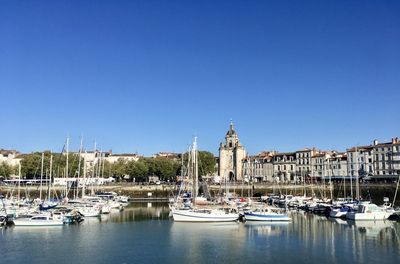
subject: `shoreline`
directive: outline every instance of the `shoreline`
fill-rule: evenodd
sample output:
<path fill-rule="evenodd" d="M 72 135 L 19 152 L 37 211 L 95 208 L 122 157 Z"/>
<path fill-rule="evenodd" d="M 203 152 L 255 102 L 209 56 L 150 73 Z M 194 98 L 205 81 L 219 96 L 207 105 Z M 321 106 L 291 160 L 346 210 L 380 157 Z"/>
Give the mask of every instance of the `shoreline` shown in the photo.
<path fill-rule="evenodd" d="M 239 195 L 245 197 L 251 196 L 256 197 L 273 193 L 278 194 L 282 194 L 303 195 L 305 192 L 309 197 L 312 193 L 318 197 L 325 196 L 330 197 L 330 188 L 329 184 L 324 186 L 312 184 L 306 185 L 284 185 L 262 184 L 256 184 L 252 185 L 230 185 L 228 191 Z M 144 185 L 122 184 L 114 184 L 110 185 L 97 186 L 93 187 L 94 192 L 98 191 L 109 192 L 115 192 L 121 195 L 126 195 L 133 199 L 145 199 L 150 198 L 155 199 L 173 197 L 180 188 L 176 185 Z M 397 184 L 382 184 L 378 183 L 372 184 L 371 183 L 365 184 L 360 184 L 360 192 L 363 198 L 370 196 L 374 200 L 378 200 L 385 195 L 392 201 Z M 40 186 L 36 185 L 34 186 L 20 186 L 20 193 L 22 197 L 39 197 Z M 211 196 L 216 196 L 221 193 L 225 193 L 226 187 L 223 185 L 208 185 Z M 0 186 L 0 193 L 6 196 L 11 194 L 17 195 L 18 186 L 3 186 Z M 344 197 L 343 186 L 334 184 L 333 187 L 333 197 Z M 65 188 L 62 186 L 55 186 L 51 189 L 59 195 Z M 82 189 L 80 187 L 78 190 L 70 189 L 69 194 L 70 197 L 77 193 L 80 197 Z M 350 196 L 350 186 L 346 185 L 346 193 Z M 43 193 L 47 194 L 47 187 L 43 187 Z M 399 204 L 400 198 L 398 196 L 395 203 Z M 87 187 L 87 193 L 91 191 L 91 187 Z M 353 194 L 355 194 L 355 187 L 353 187 Z"/>

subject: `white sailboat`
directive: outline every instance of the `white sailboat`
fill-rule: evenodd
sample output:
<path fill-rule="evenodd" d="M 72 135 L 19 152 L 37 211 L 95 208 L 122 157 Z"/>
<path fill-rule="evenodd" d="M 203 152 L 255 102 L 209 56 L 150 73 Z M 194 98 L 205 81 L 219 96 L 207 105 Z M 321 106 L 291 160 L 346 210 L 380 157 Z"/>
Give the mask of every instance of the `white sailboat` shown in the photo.
<path fill-rule="evenodd" d="M 192 198 L 193 208 L 187 209 L 182 209 L 178 206 L 172 206 L 171 210 L 174 221 L 185 222 L 226 222 L 235 221 L 239 218 L 239 214 L 230 208 L 196 208 L 196 200 L 198 192 L 198 158 L 197 143 L 197 139 L 195 136 L 191 150 L 190 167 L 188 171 L 193 178 L 192 191 Z"/>

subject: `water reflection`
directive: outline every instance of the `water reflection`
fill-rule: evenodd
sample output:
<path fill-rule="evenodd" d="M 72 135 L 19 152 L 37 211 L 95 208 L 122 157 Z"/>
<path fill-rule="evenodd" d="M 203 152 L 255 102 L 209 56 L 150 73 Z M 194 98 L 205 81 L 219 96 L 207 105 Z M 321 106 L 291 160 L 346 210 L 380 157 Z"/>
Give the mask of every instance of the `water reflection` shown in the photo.
<path fill-rule="evenodd" d="M 288 222 L 263 222 L 251 221 L 247 221 L 244 225 L 245 229 L 247 233 L 253 233 L 257 235 L 261 235 L 276 236 L 280 235 L 285 231 L 286 231 L 290 223 Z"/>
<path fill-rule="evenodd" d="M 118 210 L 113 210 L 108 214 L 103 214 L 99 217 L 89 217 L 85 218 L 84 224 L 103 223 L 120 223 L 136 221 L 159 220 L 169 220 L 169 208 L 167 204 L 163 203 L 131 203 L 129 206 L 125 207 L 122 212 Z"/>

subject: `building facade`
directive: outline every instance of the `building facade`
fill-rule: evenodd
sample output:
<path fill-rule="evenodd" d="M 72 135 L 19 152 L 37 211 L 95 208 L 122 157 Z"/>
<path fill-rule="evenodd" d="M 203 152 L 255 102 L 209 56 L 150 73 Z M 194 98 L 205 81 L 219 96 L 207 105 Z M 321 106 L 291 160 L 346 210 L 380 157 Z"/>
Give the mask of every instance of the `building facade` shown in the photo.
<path fill-rule="evenodd" d="M 0 149 L 0 164 L 2 163 L 6 164 L 10 166 L 16 166 L 20 164 L 21 158 L 18 157 L 20 153 L 18 151 L 14 150 L 10 150 Z"/>
<path fill-rule="evenodd" d="M 273 182 L 274 171 L 273 158 L 274 152 L 263 152 L 255 156 L 250 156 L 246 157 L 243 161 L 243 172 L 245 181 L 260 182 L 264 181 L 265 182 Z"/>
<path fill-rule="evenodd" d="M 278 182 L 291 182 L 296 181 L 296 153 L 294 152 L 288 152 L 286 153 L 279 153 L 275 154 L 273 158 L 274 170 L 274 180 Z"/>
<path fill-rule="evenodd" d="M 373 149 L 373 157 L 372 161 L 374 170 L 374 178 L 389 179 L 395 179 L 399 177 L 400 173 L 400 140 L 396 137 L 391 140 L 391 142 L 383 143 L 379 143 L 375 140 L 372 147 Z"/>

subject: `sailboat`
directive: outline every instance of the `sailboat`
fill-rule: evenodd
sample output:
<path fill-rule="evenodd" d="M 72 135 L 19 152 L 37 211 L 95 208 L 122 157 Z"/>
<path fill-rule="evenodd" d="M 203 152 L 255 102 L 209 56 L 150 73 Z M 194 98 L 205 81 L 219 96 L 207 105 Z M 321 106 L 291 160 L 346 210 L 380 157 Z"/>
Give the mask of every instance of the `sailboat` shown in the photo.
<path fill-rule="evenodd" d="M 190 159 L 188 172 L 188 176 L 192 177 L 192 208 L 188 209 L 183 209 L 178 206 L 172 206 L 171 208 L 172 214 L 174 221 L 183 222 L 225 222 L 236 221 L 239 217 L 238 212 L 231 208 L 196 208 L 196 199 L 198 195 L 198 156 L 197 143 L 197 139 L 195 136 L 190 152 Z"/>

